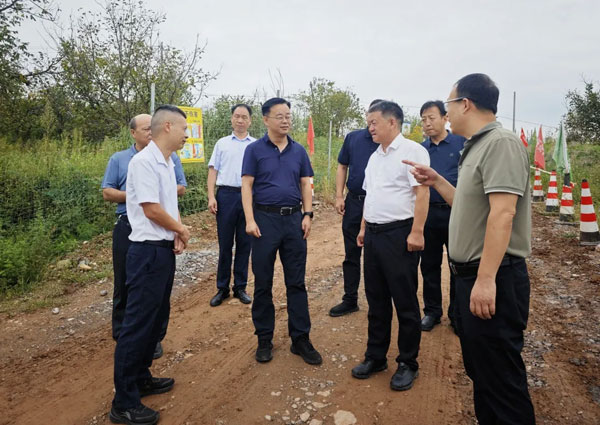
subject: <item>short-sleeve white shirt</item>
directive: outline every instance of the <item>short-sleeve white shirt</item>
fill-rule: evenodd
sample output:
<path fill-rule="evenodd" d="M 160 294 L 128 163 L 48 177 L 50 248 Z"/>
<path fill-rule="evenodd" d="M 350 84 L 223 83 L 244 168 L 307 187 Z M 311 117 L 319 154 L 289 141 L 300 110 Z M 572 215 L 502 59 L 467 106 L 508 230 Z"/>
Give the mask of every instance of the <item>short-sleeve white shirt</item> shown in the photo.
<path fill-rule="evenodd" d="M 411 167 L 401 162 L 405 159 L 419 163 L 429 165 L 429 155 L 426 149 L 416 142 L 405 138 L 400 133 L 384 152 L 381 145 L 377 149 L 371 156 L 366 167 L 363 188 L 366 192 L 366 196 L 364 204 L 364 220 L 369 223 L 383 224 L 406 219 L 414 217 L 414 210 L 416 195 L 412 187 L 420 185 L 409 171 Z"/>
<path fill-rule="evenodd" d="M 132 158 L 128 168 L 126 187 L 126 200 L 127 214 L 132 230 L 129 240 L 139 242 L 150 240 L 174 240 L 175 233 L 160 226 L 146 217 L 141 204 L 146 203 L 159 203 L 164 210 L 177 221 L 179 217 L 177 195 L 177 185 L 173 160 L 169 157 L 167 161 L 157 145 L 152 140 L 146 148 Z"/>
<path fill-rule="evenodd" d="M 247 146 L 257 139 L 248 135 L 243 139 L 239 139 L 233 132 L 231 135 L 223 137 L 217 141 L 214 147 L 208 166 L 217 170 L 217 178 L 216 182 L 217 186 L 222 186 L 241 187 L 241 173 L 244 154 Z"/>

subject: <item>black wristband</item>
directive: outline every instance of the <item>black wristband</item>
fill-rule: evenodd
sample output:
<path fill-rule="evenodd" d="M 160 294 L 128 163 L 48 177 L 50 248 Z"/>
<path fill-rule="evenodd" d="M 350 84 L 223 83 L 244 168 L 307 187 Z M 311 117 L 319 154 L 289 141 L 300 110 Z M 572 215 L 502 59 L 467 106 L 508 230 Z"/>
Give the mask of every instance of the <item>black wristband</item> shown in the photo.
<path fill-rule="evenodd" d="M 308 211 L 310 212 L 305 212 L 304 211 L 303 216 L 307 216 L 311 218 L 312 220 L 314 216 L 314 215 L 313 211 Z"/>

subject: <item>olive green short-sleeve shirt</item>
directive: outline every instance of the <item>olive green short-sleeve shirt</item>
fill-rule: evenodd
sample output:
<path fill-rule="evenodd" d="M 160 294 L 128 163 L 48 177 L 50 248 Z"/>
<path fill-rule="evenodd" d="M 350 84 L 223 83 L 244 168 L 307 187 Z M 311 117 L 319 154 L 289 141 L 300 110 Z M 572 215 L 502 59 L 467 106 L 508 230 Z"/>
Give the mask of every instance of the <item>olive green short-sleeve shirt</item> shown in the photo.
<path fill-rule="evenodd" d="M 490 210 L 488 194 L 495 192 L 512 193 L 518 195 L 518 199 L 507 254 L 525 258 L 531 253 L 531 211 L 529 181 L 529 158 L 527 152 L 519 138 L 511 132 L 502 128 L 500 122 L 494 122 L 487 125 L 465 142 L 459 166 L 459 175 L 453 202 L 449 225 L 449 256 L 454 261 L 463 263 L 480 259 L 482 254 L 488 215 Z"/>

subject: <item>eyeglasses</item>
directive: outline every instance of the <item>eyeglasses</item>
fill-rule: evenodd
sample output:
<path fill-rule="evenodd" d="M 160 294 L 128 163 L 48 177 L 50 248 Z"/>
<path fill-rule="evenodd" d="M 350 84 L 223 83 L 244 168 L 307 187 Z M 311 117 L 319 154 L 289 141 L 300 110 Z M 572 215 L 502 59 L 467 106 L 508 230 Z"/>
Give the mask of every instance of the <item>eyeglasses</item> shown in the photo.
<path fill-rule="evenodd" d="M 285 120 L 289 122 L 293 121 L 292 120 L 292 116 L 291 114 L 289 115 L 283 115 L 267 116 L 268 118 L 272 118 L 276 120 L 277 121 L 282 122 Z"/>
<path fill-rule="evenodd" d="M 458 98 L 449 99 L 444 102 L 443 103 L 447 106 L 449 103 L 454 102 L 460 101 L 464 99 L 469 99 L 466 97 L 456 97 Z"/>

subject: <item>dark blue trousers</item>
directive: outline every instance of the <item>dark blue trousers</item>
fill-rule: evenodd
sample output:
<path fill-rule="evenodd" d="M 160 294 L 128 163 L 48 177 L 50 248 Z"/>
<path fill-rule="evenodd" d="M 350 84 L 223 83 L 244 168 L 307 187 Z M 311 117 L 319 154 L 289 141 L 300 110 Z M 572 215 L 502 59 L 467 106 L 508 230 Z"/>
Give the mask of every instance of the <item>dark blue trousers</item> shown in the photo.
<path fill-rule="evenodd" d="M 168 320 L 170 309 L 170 298 L 175 270 L 175 256 L 172 249 L 135 242 L 131 244 L 127 258 L 127 304 L 124 318 L 115 351 L 114 366 L 114 380 L 116 393 L 113 403 L 119 410 L 136 407 L 141 403 L 137 383 L 152 376 L 149 369 L 152 363 L 154 348 L 159 340 L 163 323 Z"/>
<path fill-rule="evenodd" d="M 423 288 L 424 314 L 436 317 L 442 317 L 442 312 L 441 268 L 443 261 L 443 253 L 444 245 L 448 246 L 448 227 L 451 209 L 437 206 L 431 205 L 429 209 L 428 215 L 424 230 L 425 246 L 424 251 L 421 252 L 421 262 L 420 267 L 423 278 Z M 454 319 L 455 278 L 451 273 L 450 280 L 450 287 L 448 316 L 453 323 Z"/>
<path fill-rule="evenodd" d="M 112 249 L 113 261 L 114 282 L 113 293 L 112 326 L 112 336 L 115 341 L 118 340 L 125 313 L 127 302 L 127 294 L 126 281 L 127 273 L 126 269 L 127 255 L 131 242 L 129 238 L 131 231 L 130 225 L 126 216 L 120 216 L 115 224 L 113 231 Z M 163 324 L 160 336 L 160 341 L 162 341 L 166 335 L 168 324 L 168 317 Z"/>
<path fill-rule="evenodd" d="M 412 228 L 412 220 L 407 220 L 402 226 L 386 231 L 376 232 L 367 227 L 365 234 L 364 245 L 365 250 L 364 261 L 365 291 L 369 307 L 368 316 L 368 340 L 365 358 L 379 361 L 386 359 L 391 337 L 393 311 L 395 306 L 398 322 L 398 333 L 397 342 L 399 353 L 395 361 L 404 363 L 414 370 L 418 369 L 417 359 L 421 336 L 420 313 L 417 295 L 419 253 L 407 251 L 406 240 Z"/>
<path fill-rule="evenodd" d="M 245 232 L 246 224 L 241 199 L 241 193 L 236 190 L 232 190 L 226 187 L 220 187 L 216 195 L 218 210 L 216 217 L 219 246 L 219 254 L 217 274 L 217 288 L 229 291 L 229 287 L 231 278 L 232 260 L 232 250 L 235 239 L 235 258 L 233 266 L 233 272 L 234 278 L 233 289 L 243 289 L 247 286 L 249 257 L 250 253 L 252 241 L 250 236 Z"/>
<path fill-rule="evenodd" d="M 521 356 L 524 341 L 523 334 L 527 324 L 528 317 L 530 286 L 525 259 L 513 259 L 510 264 L 499 268 L 496 278 L 496 313 L 491 320 L 479 319 L 470 312 L 470 295 L 477 276 L 456 278 L 456 315 L 465 369 L 473 384 L 475 412 L 480 425 L 535 425 L 535 416 L 527 385 L 526 369 Z"/>
<path fill-rule="evenodd" d="M 291 215 L 283 216 L 277 213 L 266 212 L 254 209 L 254 218 L 259 227 L 262 236 L 258 238 L 252 237 L 252 266 L 255 278 L 254 300 L 252 306 L 252 317 L 255 328 L 255 333 L 259 339 L 272 339 L 275 325 L 275 312 L 272 297 L 273 276 L 275 259 L 278 251 L 282 264 L 286 289 L 288 321 L 288 331 L 292 339 L 304 334 L 309 334 L 311 326 L 309 314 L 307 294 L 305 283 L 305 272 L 307 249 L 301 226 L 302 215 L 299 211 Z"/>
<path fill-rule="evenodd" d="M 343 301 L 349 304 L 357 304 L 361 271 L 360 266 L 360 261 L 362 248 L 357 245 L 356 239 L 360 230 L 364 203 L 364 198 L 360 199 L 355 195 L 349 193 L 345 200 L 345 213 L 342 220 L 342 230 L 344 239 L 345 257 L 343 264 L 344 290 Z"/>

